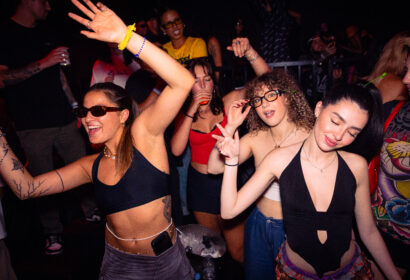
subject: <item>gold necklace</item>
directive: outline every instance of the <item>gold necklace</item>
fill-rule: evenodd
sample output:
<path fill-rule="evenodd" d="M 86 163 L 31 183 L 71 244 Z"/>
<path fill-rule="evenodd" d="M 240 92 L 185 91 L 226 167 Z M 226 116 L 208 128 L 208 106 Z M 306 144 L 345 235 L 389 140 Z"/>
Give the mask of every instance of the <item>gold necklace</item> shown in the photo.
<path fill-rule="evenodd" d="M 271 136 L 274 143 L 275 144 L 274 149 L 278 148 L 282 147 L 281 146 L 288 137 L 294 132 L 296 132 L 297 129 L 296 128 L 290 132 L 279 144 L 276 142 L 273 136 L 273 134 L 271 130 L 272 129 L 269 129 L 270 133 Z"/>
<path fill-rule="evenodd" d="M 116 154 L 112 154 L 107 147 L 108 146 L 104 146 L 104 148 L 103 152 L 104 156 L 113 160 L 117 159 L 116 158 Z"/>
<path fill-rule="evenodd" d="M 304 153 L 306 157 L 306 158 L 311 165 L 315 168 L 319 170 L 321 173 L 330 166 L 331 166 L 331 165 L 337 157 L 337 153 L 335 153 L 335 155 L 331 161 L 322 168 L 317 167 L 310 159 L 305 149 L 303 149 Z"/>

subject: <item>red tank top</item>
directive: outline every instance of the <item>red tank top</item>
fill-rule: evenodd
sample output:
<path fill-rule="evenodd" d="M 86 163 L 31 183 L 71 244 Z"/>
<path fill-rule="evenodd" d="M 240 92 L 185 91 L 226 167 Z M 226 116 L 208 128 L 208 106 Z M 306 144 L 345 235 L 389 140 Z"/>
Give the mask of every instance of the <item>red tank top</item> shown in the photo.
<path fill-rule="evenodd" d="M 211 132 L 207 133 L 200 132 L 192 129 L 190 130 L 189 139 L 191 150 L 191 161 L 202 164 L 207 164 L 209 156 L 216 141 L 211 135 L 213 134 L 217 135 L 221 135 L 220 130 L 215 126 Z M 224 118 L 220 124 L 224 128 L 227 122 L 227 117 L 224 112 Z"/>

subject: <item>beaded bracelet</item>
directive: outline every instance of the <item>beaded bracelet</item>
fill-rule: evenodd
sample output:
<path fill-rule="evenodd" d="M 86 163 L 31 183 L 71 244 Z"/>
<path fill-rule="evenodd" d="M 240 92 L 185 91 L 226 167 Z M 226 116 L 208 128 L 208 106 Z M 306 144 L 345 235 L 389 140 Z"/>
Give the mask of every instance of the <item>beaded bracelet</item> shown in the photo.
<path fill-rule="evenodd" d="M 139 58 L 141 52 L 144 46 L 146 41 L 146 37 L 144 37 L 142 44 L 138 52 L 135 56 L 137 58 Z"/>
<path fill-rule="evenodd" d="M 124 50 L 128 44 L 132 36 L 132 32 L 136 30 L 135 23 L 132 25 L 130 25 L 128 26 L 126 34 L 123 40 L 119 45 L 118 43 L 118 49 L 120 50 Z"/>
<path fill-rule="evenodd" d="M 238 166 L 239 164 L 239 162 L 235 164 L 228 164 L 225 162 L 224 161 L 224 165 L 232 167 Z"/>
<path fill-rule="evenodd" d="M 189 118 L 193 119 L 193 116 L 189 115 L 188 114 L 184 112 L 184 115 Z"/>

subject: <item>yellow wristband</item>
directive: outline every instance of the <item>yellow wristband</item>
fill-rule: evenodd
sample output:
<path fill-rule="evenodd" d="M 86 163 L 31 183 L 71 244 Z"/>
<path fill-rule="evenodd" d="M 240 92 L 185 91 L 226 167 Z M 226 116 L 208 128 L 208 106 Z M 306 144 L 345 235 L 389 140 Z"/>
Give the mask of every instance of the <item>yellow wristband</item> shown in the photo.
<path fill-rule="evenodd" d="M 135 23 L 133 25 L 129 25 L 127 29 L 127 32 L 123 40 L 119 45 L 118 43 L 118 49 L 120 50 L 124 50 L 128 44 L 130 39 L 132 35 L 132 32 L 136 30 Z"/>

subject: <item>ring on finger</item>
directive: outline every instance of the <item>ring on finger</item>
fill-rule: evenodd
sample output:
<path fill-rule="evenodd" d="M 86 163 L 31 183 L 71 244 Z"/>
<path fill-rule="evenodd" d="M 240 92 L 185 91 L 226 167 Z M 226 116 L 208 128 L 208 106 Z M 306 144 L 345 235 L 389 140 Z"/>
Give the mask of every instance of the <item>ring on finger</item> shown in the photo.
<path fill-rule="evenodd" d="M 92 22 L 88 21 L 86 25 L 87 30 L 88 29 L 92 29 L 90 27 L 90 23 Z"/>
<path fill-rule="evenodd" d="M 238 45 L 240 44 L 240 41 L 235 41 L 235 44 Z"/>

